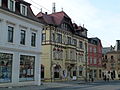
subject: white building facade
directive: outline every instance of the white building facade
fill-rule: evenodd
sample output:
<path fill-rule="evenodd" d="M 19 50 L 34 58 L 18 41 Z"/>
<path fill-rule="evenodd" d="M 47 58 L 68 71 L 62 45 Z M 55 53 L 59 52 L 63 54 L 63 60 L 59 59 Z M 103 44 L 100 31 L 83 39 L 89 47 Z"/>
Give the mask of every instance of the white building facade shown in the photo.
<path fill-rule="evenodd" d="M 37 20 L 32 12 L 30 8 L 30 4 L 24 1 L 20 0 L 0 0 L 0 87 L 8 86 L 29 85 L 40 85 L 41 83 L 40 69 L 41 59 L 41 36 L 42 26 Z M 14 7 L 17 6 L 19 7 Z"/>

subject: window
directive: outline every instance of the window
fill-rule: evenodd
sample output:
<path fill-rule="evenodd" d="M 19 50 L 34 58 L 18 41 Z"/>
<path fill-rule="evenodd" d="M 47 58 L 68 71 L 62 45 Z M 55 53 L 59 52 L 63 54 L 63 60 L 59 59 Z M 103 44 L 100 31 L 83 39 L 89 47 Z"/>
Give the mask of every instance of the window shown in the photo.
<path fill-rule="evenodd" d="M 79 41 L 79 48 L 82 49 L 83 49 L 83 42 L 81 41 Z"/>
<path fill-rule="evenodd" d="M 57 59 L 57 50 L 53 50 L 53 59 Z"/>
<path fill-rule="evenodd" d="M 90 52 L 92 52 L 92 47 L 90 45 Z"/>
<path fill-rule="evenodd" d="M 13 55 L 12 54 L 4 53 L 0 53 L 0 83 L 5 82 L 11 82 L 12 76 L 12 65 Z"/>
<path fill-rule="evenodd" d="M 68 37 L 68 44 L 71 45 L 71 37 Z"/>
<path fill-rule="evenodd" d="M 94 53 L 98 52 L 97 51 L 95 47 L 94 49 Z"/>
<path fill-rule="evenodd" d="M 12 42 L 11 43 L 13 42 L 13 38 L 14 28 L 10 26 L 8 26 L 8 42 Z"/>
<path fill-rule="evenodd" d="M 44 33 L 42 33 L 42 42 L 45 42 L 46 40 L 46 34 Z"/>
<path fill-rule="evenodd" d="M 107 59 L 107 55 L 105 55 L 105 59 Z"/>
<path fill-rule="evenodd" d="M 63 58 L 63 50 L 62 50 L 58 48 L 55 49 L 54 47 L 53 52 L 53 59 L 62 60 Z"/>
<path fill-rule="evenodd" d="M 35 64 L 34 66 L 35 62 L 35 56 L 32 56 L 20 55 L 20 71 L 19 80 L 21 81 L 25 81 L 34 80 L 34 68 Z"/>
<path fill-rule="evenodd" d="M 94 64 L 97 64 L 96 58 L 94 58 Z"/>
<path fill-rule="evenodd" d="M 52 41 L 55 42 L 55 33 L 52 33 Z"/>
<path fill-rule="evenodd" d="M 82 75 L 83 71 L 82 73 L 83 69 L 80 65 L 79 70 L 79 76 L 83 76 Z"/>
<path fill-rule="evenodd" d="M 73 45 L 77 46 L 77 40 L 75 39 L 73 39 Z"/>
<path fill-rule="evenodd" d="M 94 78 L 98 77 L 97 76 L 97 70 L 94 70 Z"/>
<path fill-rule="evenodd" d="M 94 63 L 92 61 L 92 57 L 90 57 L 90 64 Z"/>
<path fill-rule="evenodd" d="M 103 71 L 99 70 L 99 78 L 103 77 L 102 76 L 102 72 Z"/>
<path fill-rule="evenodd" d="M 2 0 L 0 0 L 0 6 L 2 6 Z"/>
<path fill-rule="evenodd" d="M 112 57 L 111 55 L 111 59 L 114 59 L 113 55 Z"/>
<path fill-rule="evenodd" d="M 60 76 L 60 71 L 61 67 L 58 65 L 55 66 L 53 72 L 54 70 L 54 78 L 59 78 Z"/>
<path fill-rule="evenodd" d="M 26 6 L 22 4 L 21 3 L 20 8 L 21 14 L 27 16 L 27 6 Z"/>
<path fill-rule="evenodd" d="M 15 11 L 15 0 L 8 0 L 8 7 L 11 11 Z"/>
<path fill-rule="evenodd" d="M 57 36 L 57 43 L 62 43 L 62 35 L 58 33 Z"/>
<path fill-rule="evenodd" d="M 36 46 L 36 33 L 33 33 L 32 31 L 31 40 L 31 46 Z"/>
<path fill-rule="evenodd" d="M 65 54 L 66 58 L 65 56 L 66 60 L 67 60 L 69 56 L 67 55 L 69 54 L 68 51 L 65 52 L 66 56 Z"/>
<path fill-rule="evenodd" d="M 25 30 L 21 30 L 21 37 L 20 44 L 25 45 L 25 38 L 26 34 Z"/>

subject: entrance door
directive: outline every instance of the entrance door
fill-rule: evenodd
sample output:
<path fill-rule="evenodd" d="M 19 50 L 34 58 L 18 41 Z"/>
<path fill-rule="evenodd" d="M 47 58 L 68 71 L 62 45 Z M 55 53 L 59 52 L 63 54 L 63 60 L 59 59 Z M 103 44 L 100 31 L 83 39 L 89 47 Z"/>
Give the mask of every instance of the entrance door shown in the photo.
<path fill-rule="evenodd" d="M 45 66 L 41 65 L 41 79 L 44 79 L 44 67 Z"/>

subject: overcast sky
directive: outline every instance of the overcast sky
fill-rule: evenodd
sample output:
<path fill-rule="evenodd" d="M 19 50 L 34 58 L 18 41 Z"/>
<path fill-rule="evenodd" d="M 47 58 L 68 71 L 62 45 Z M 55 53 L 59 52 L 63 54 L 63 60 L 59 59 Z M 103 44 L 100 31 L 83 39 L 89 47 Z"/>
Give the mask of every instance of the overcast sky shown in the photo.
<path fill-rule="evenodd" d="M 111 45 L 115 45 L 116 40 L 120 40 L 120 0 L 24 0 L 32 4 L 32 6 L 31 6 L 34 13 L 37 14 L 41 9 L 42 7 L 42 11 L 45 12 L 51 13 L 52 11 L 52 3 L 55 2 L 56 4 L 56 12 L 58 12 L 62 10 L 63 7 L 63 11 L 67 13 L 71 18 L 73 22 L 77 23 L 79 25 L 83 25 L 83 23 L 88 30 L 88 37 L 97 37 L 101 39 L 103 47 L 106 47 Z"/>

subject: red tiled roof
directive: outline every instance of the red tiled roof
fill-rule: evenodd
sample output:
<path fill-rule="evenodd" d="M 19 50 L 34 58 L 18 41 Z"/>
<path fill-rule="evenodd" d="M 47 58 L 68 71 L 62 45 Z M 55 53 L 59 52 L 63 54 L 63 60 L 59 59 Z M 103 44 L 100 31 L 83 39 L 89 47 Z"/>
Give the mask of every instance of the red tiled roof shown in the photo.
<path fill-rule="evenodd" d="M 63 22 L 61 21 L 65 18 L 64 17 L 71 19 L 70 18 L 65 12 L 61 11 L 62 12 L 51 13 L 53 14 L 48 14 L 48 15 L 41 12 L 36 15 L 38 18 L 43 18 L 45 22 L 49 24 L 59 25 Z"/>
<path fill-rule="evenodd" d="M 45 14 L 41 12 L 37 14 L 36 17 L 38 17 L 38 18 L 43 20 L 43 22 L 46 22 L 44 23 L 55 25 L 53 17 L 49 15 Z"/>
<path fill-rule="evenodd" d="M 61 11 L 62 12 L 57 12 L 49 15 L 54 17 L 54 20 L 56 25 L 60 25 L 64 17 L 69 18 L 70 18 L 65 12 Z"/>

